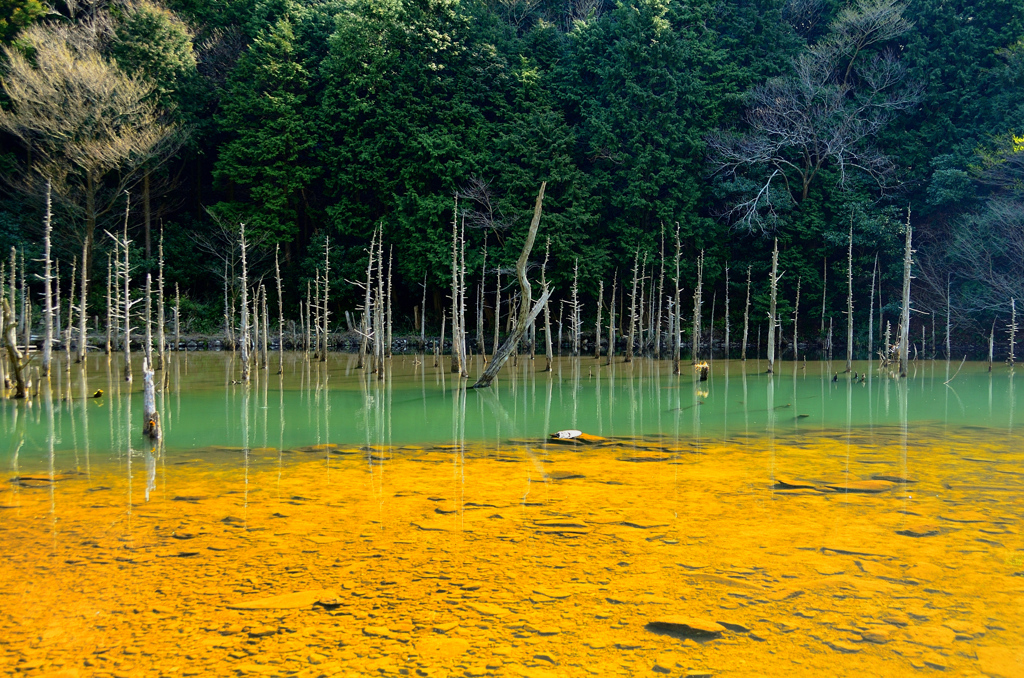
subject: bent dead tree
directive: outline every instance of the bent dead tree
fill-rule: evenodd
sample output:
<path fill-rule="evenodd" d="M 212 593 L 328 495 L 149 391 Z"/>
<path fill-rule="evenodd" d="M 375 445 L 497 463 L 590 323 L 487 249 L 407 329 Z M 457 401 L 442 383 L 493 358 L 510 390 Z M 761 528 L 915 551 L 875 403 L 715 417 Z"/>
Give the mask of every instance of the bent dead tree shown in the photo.
<path fill-rule="evenodd" d="M 521 290 L 520 313 L 512 332 L 496 352 L 494 357 L 472 388 L 483 388 L 489 386 L 498 372 L 518 345 L 530 323 L 536 318 L 547 302 L 551 294 L 551 289 L 544 290 L 540 298 L 536 303 L 532 302 L 531 287 L 526 274 L 527 263 L 534 244 L 540 221 L 546 182 L 542 182 L 536 201 L 534 212 L 527 237 L 516 266 L 516 271 Z"/>

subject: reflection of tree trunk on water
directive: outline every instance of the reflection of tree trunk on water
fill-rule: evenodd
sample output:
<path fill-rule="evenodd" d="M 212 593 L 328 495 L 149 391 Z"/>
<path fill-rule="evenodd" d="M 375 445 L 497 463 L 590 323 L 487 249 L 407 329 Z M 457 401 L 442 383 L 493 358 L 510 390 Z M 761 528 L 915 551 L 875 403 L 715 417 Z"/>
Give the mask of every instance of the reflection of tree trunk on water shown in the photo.
<path fill-rule="evenodd" d="M 55 426 L 53 396 L 49 379 L 42 379 L 38 386 L 42 390 L 43 404 L 47 429 L 47 463 L 49 484 L 51 528 L 54 539 L 56 539 L 55 473 Z"/>
<path fill-rule="evenodd" d="M 774 375 L 769 374 L 767 385 L 767 424 L 766 428 L 768 437 L 769 449 L 769 478 L 774 487 L 775 481 L 775 421 L 774 390 L 775 386 L 774 379 Z"/>

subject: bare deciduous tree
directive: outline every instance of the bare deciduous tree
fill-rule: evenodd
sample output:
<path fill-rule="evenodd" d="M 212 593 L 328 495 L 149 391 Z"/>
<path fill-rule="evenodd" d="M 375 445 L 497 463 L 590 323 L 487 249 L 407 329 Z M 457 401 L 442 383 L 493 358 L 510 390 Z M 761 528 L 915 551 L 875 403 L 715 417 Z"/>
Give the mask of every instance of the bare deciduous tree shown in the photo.
<path fill-rule="evenodd" d="M 903 5 L 893 0 L 861 0 L 843 11 L 830 26 L 829 34 L 794 60 L 790 74 L 753 87 L 747 94 L 746 134 L 719 133 L 708 137 L 713 173 L 737 181 L 743 196 L 726 209 L 726 216 L 748 228 L 768 229 L 775 223 L 779 210 L 805 200 L 815 179 L 827 168 L 833 170 L 841 187 L 853 173 L 868 178 L 882 193 L 896 184 L 895 163 L 871 143 L 896 113 L 909 107 L 919 98 L 917 88 L 906 83 L 905 70 L 894 51 L 874 50 L 906 32 L 912 25 L 902 17 Z"/>

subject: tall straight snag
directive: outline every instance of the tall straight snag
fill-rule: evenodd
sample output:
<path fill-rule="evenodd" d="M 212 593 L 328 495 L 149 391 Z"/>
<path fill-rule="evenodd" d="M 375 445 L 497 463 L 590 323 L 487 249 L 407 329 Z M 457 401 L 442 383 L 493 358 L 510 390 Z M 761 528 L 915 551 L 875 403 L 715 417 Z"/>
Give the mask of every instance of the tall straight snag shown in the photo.
<path fill-rule="evenodd" d="M 509 356 L 516 348 L 528 326 L 537 316 L 550 298 L 551 290 L 544 290 L 536 304 L 532 300 L 532 290 L 526 274 L 528 259 L 533 247 L 540 222 L 546 182 L 542 182 L 535 204 L 534 213 L 523 249 L 517 262 L 516 271 L 521 291 L 520 312 L 514 329 L 473 387 L 480 388 L 489 386 Z"/>
<path fill-rule="evenodd" d="M 798 328 L 798 321 L 801 287 L 801 278 L 798 277 L 798 282 L 796 294 L 796 299 L 794 308 L 793 323 L 793 360 L 796 361 L 799 359 Z"/>
<path fill-rule="evenodd" d="M 654 356 L 658 359 L 662 359 L 662 339 L 661 335 L 662 325 L 662 312 L 664 304 L 665 259 L 665 249 L 664 226 L 662 222 L 661 227 L 660 270 L 658 287 L 658 291 L 655 304 L 656 308 L 656 313 L 654 333 Z"/>
<path fill-rule="evenodd" d="M 278 353 L 279 359 L 279 367 L 278 374 L 283 374 L 283 352 L 284 348 L 283 335 L 284 330 L 283 299 L 282 285 L 279 261 L 279 243 L 275 248 L 275 272 L 279 317 L 278 329 L 279 347 Z"/>
<path fill-rule="evenodd" d="M 596 311 L 595 336 L 595 347 L 594 358 L 599 360 L 601 353 L 601 333 L 603 302 L 604 283 L 602 279 L 599 284 L 599 298 Z"/>
<path fill-rule="evenodd" d="M 130 206 L 130 197 L 126 192 L 126 206 L 123 239 L 121 245 L 124 251 L 124 258 L 122 274 L 123 282 L 124 357 L 124 378 L 126 382 L 132 382 L 131 353 L 131 322 L 130 313 L 131 309 L 130 288 L 130 244 L 127 231 Z M 84 317 L 85 307 L 83 302 L 79 309 L 80 316 Z M 84 332 L 80 332 L 79 341 L 84 343 Z M 84 320 L 81 320 L 81 325 L 84 326 Z M 85 258 L 82 263 L 85 265 Z"/>
<path fill-rule="evenodd" d="M 114 310 L 112 300 L 112 261 L 111 254 L 108 252 L 107 281 L 106 304 L 106 331 L 105 352 L 109 359 L 112 349 L 112 338 L 113 316 Z M 69 326 L 73 323 L 69 312 L 68 321 Z M 74 284 L 73 274 L 72 275 L 71 287 L 73 291 Z M 74 295 L 72 290 L 71 295 Z"/>
<path fill-rule="evenodd" d="M 624 360 L 627 363 L 632 362 L 634 351 L 635 329 L 637 324 L 636 311 L 637 307 L 636 300 L 638 281 L 639 248 L 636 249 L 634 258 L 632 291 L 630 298 L 630 322 Z"/>
<path fill-rule="evenodd" d="M 746 362 L 746 357 L 748 341 L 749 321 L 750 298 L 751 280 L 751 266 L 748 265 L 745 306 L 744 311 L 744 318 L 741 353 L 741 360 Z"/>
<path fill-rule="evenodd" d="M 329 238 L 325 237 L 324 256 L 323 293 L 321 316 L 322 320 L 322 328 L 321 333 L 323 345 L 320 351 L 319 358 L 321 362 L 327 361 L 328 339 L 329 315 L 328 309 L 329 297 L 329 269 L 330 253 Z"/>
<path fill-rule="evenodd" d="M 157 361 L 156 370 L 160 371 L 164 370 L 165 360 L 166 330 L 164 278 L 164 237 L 163 226 L 161 222 L 159 241 L 158 244 L 158 259 L 157 310 L 158 323 L 157 338 L 158 343 L 157 352 Z"/>
<path fill-rule="evenodd" d="M 873 360 L 873 346 L 874 314 L 874 307 L 875 291 L 878 262 L 878 254 L 876 253 L 874 264 L 870 294 L 869 317 L 868 348 L 868 356 L 869 360 Z"/>
<path fill-rule="evenodd" d="M 910 220 L 911 212 L 908 206 L 905 239 L 904 266 L 902 300 L 899 354 L 899 377 L 907 377 L 909 346 L 910 318 L 910 292 L 912 259 L 913 251 L 911 247 L 912 243 L 912 229 Z"/>
<path fill-rule="evenodd" d="M 851 223 L 849 232 L 848 249 L 848 280 L 847 317 L 847 344 L 846 373 L 852 372 L 853 345 L 853 299 L 852 276 L 852 247 L 853 243 L 852 232 L 853 225 L 851 216 Z"/>
<path fill-rule="evenodd" d="M 44 285 L 44 306 L 43 310 L 44 328 L 44 339 L 42 355 L 42 376 L 49 376 L 53 338 L 53 322 L 54 314 L 51 284 L 52 279 L 51 268 L 51 244 L 52 222 L 51 195 L 51 186 L 49 178 L 46 183 L 46 210 L 44 220 L 44 273 L 42 277 Z"/>
<path fill-rule="evenodd" d="M 697 261 L 697 283 L 694 295 L 694 311 L 693 324 L 692 347 L 692 361 L 695 365 L 698 361 L 701 347 L 701 326 L 702 304 L 703 280 L 704 252 L 702 249 Z"/>
<path fill-rule="evenodd" d="M 249 314 L 247 268 L 247 245 L 245 237 L 245 226 L 243 222 L 240 226 L 241 266 L 241 310 L 242 314 L 240 335 L 241 339 L 241 375 L 243 384 L 250 384 L 249 332 Z"/>
<path fill-rule="evenodd" d="M 725 359 L 729 359 L 730 355 L 730 305 L 729 301 L 730 297 L 729 290 L 729 267 L 725 266 L 725 273 L 725 331 L 724 339 L 725 345 Z"/>
<path fill-rule="evenodd" d="M 681 354 L 681 274 L 680 270 L 681 256 L 680 227 L 677 221 L 675 237 L 676 246 L 675 269 L 675 286 L 674 307 L 675 321 L 673 324 L 673 374 L 679 375 L 681 372 L 680 368 Z"/>
<path fill-rule="evenodd" d="M 780 277 L 778 273 L 778 256 L 777 237 L 773 243 L 772 266 L 770 284 L 770 300 L 768 334 L 767 349 L 767 373 L 774 373 L 776 332 L 777 320 L 777 288 Z"/>
<path fill-rule="evenodd" d="M 607 355 L 608 359 L 606 364 L 610 365 L 615 351 L 615 334 L 616 328 L 615 301 L 617 289 L 617 268 L 613 276 L 613 282 L 609 310 L 608 343 Z"/>
<path fill-rule="evenodd" d="M 546 302 L 544 306 L 545 344 L 545 351 L 546 363 L 544 371 L 549 373 L 552 369 L 553 355 L 551 332 L 551 324 L 549 303 Z M 550 247 L 550 238 L 546 243 L 545 257 L 544 264 L 541 269 L 541 277 L 542 293 L 547 292 L 548 288 L 546 280 L 546 269 L 548 264 Z"/>

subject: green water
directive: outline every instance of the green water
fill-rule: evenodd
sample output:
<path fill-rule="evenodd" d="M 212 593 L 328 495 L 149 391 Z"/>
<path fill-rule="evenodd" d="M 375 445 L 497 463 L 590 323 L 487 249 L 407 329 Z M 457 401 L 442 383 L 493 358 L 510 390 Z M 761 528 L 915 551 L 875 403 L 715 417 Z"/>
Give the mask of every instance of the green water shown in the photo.
<path fill-rule="evenodd" d="M 842 363 L 781 363 L 774 376 L 766 375 L 764 361 L 715 361 L 709 381 L 699 383 L 688 365 L 675 377 L 670 362 L 639 359 L 631 363 L 562 358 L 551 373 L 540 372 L 544 362 L 525 359 L 505 368 L 493 388 L 463 391 L 446 367 L 433 367 L 433 358 L 395 357 L 386 381 L 357 369 L 354 355 L 335 354 L 324 364 L 296 354 L 285 355 L 283 374 L 277 374 L 277 357 L 273 355 L 270 370 L 255 370 L 251 386 L 240 386 L 237 360 L 227 352 L 171 355 L 163 378 L 167 388 L 158 395 L 168 455 L 212 447 L 285 449 L 327 443 L 342 445 L 423 445 L 454 441 L 500 442 L 509 438 L 541 438 L 560 429 L 578 429 L 594 435 L 629 439 L 652 435 L 665 435 L 693 442 L 726 440 L 737 435 L 793 434 L 802 432 L 941 424 L 950 428 L 979 427 L 979 435 L 998 437 L 1024 418 L 1024 407 L 1015 395 L 1014 370 L 999 364 L 991 374 L 984 363 L 959 365 L 928 361 L 912 365 L 907 380 L 892 380 L 866 361 L 853 364 L 853 371 L 864 378 L 835 373 Z M 58 365 L 50 379 L 51 390 L 28 402 L 3 401 L 0 407 L 0 451 L 23 472 L 50 464 L 51 442 L 57 468 L 105 463 L 122 455 L 129 445 L 141 447 L 141 378 L 128 385 L 122 378 L 120 361 L 93 355 L 85 369 L 76 364 L 69 373 Z M 471 382 L 484 366 L 479 358 L 473 365 Z M 105 391 L 101 398 L 89 397 L 97 388 Z"/>

